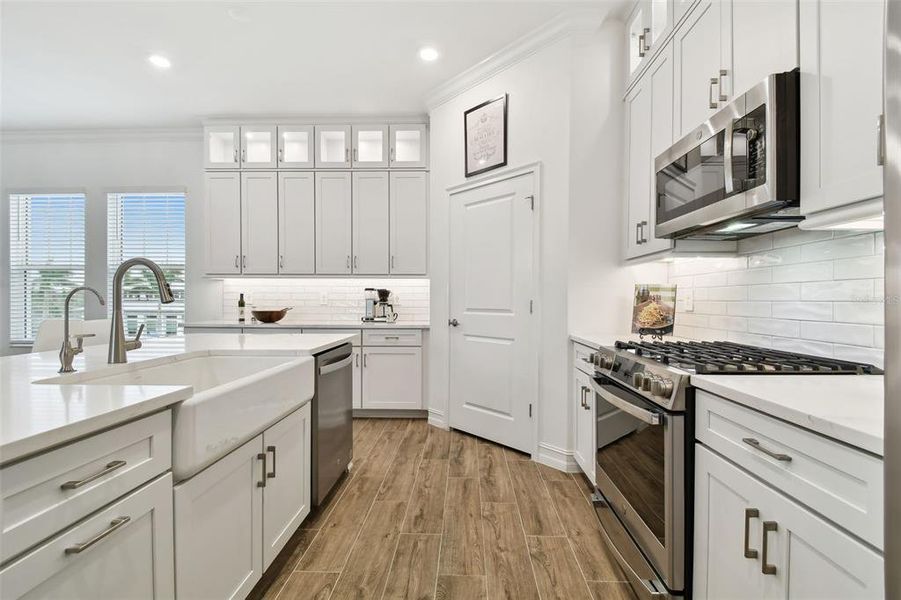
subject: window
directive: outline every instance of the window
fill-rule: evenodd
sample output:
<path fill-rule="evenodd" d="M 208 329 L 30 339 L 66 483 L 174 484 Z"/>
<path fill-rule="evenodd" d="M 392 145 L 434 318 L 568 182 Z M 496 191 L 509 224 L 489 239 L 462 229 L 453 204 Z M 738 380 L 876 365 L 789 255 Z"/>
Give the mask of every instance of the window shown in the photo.
<path fill-rule="evenodd" d="M 64 298 L 73 287 L 84 285 L 85 253 L 85 194 L 12 194 L 10 198 L 10 341 L 14 344 L 31 343 L 42 321 L 48 318 L 62 318 Z M 70 313 L 73 318 L 83 318 L 84 299 L 79 293 L 70 302 Z"/>
<path fill-rule="evenodd" d="M 123 309 L 126 334 L 134 337 L 141 323 L 145 325 L 145 334 L 160 336 L 178 334 L 178 325 L 184 321 L 185 291 L 185 195 L 181 193 L 118 193 L 108 195 L 108 292 L 111 298 L 112 278 L 118 265 L 125 260 L 139 256 L 148 258 L 159 264 L 171 286 L 175 301 L 169 304 L 160 304 L 156 280 L 148 269 L 137 266 L 128 272 L 123 283 Z"/>

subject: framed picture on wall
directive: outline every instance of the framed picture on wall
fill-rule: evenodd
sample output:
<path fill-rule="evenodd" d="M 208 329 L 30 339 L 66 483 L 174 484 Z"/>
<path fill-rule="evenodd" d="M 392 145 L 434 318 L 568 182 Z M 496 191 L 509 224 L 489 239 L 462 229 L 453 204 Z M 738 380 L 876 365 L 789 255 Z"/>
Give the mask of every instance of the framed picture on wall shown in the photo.
<path fill-rule="evenodd" d="M 496 98 L 489 100 L 469 109 L 464 112 L 465 146 L 465 176 L 469 177 L 507 165 L 507 93 Z"/>

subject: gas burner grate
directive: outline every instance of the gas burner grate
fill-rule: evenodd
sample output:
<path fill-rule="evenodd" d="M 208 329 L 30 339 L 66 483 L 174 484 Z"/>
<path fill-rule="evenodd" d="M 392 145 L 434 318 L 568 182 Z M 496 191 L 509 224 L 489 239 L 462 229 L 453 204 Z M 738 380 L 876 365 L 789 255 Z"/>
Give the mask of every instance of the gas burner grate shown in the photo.
<path fill-rule="evenodd" d="M 745 345 L 726 341 L 706 342 L 670 342 L 652 341 L 628 342 L 616 341 L 615 349 L 630 351 L 638 356 L 678 368 L 692 370 L 698 374 L 882 374 L 883 371 L 872 365 Z"/>

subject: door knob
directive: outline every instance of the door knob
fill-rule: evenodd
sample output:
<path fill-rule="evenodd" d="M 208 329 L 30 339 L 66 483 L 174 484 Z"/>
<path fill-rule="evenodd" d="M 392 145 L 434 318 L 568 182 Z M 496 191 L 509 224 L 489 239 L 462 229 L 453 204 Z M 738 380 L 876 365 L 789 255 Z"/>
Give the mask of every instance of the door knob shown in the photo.
<path fill-rule="evenodd" d="M 458 320 L 454 318 L 455 319 L 451 319 L 448 321 L 448 325 L 455 327 L 457 327 L 460 325 L 459 324 Z"/>

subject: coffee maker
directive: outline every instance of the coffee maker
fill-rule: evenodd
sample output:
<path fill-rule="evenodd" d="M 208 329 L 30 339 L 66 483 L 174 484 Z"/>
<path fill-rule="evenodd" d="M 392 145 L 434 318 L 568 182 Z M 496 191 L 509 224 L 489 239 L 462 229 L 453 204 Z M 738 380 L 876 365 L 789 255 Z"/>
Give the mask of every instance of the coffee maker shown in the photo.
<path fill-rule="evenodd" d="M 389 301 L 391 294 L 391 290 L 380 288 L 365 288 L 365 313 L 361 320 L 365 322 L 382 322 L 391 323 L 395 322 L 397 318 L 397 314 L 394 310 L 393 305 Z"/>

